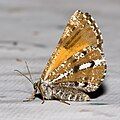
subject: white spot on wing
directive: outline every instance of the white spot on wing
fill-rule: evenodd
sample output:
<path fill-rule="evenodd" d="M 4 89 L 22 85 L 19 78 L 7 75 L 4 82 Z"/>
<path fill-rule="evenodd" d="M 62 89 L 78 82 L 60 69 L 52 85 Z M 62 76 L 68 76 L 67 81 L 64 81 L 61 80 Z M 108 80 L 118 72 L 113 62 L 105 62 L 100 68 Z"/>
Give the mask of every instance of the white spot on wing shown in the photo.
<path fill-rule="evenodd" d="M 97 66 L 101 64 L 102 61 L 103 63 L 104 59 L 98 59 L 93 62 L 95 62 L 95 66 Z"/>
<path fill-rule="evenodd" d="M 85 69 L 91 66 L 91 63 L 87 63 L 82 65 L 79 67 L 79 70 Z"/>

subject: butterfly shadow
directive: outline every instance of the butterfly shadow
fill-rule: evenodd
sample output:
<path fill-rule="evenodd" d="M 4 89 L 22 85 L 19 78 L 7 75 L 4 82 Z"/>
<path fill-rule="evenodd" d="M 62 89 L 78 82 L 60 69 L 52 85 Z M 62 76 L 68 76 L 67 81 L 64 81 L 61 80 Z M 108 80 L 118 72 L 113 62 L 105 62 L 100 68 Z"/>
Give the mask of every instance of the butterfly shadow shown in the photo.
<path fill-rule="evenodd" d="M 42 100 L 43 98 L 41 94 L 40 93 L 36 93 L 38 94 L 35 94 L 35 98 L 38 98 Z"/>
<path fill-rule="evenodd" d="M 88 94 L 92 100 L 93 99 L 96 98 L 106 93 L 107 89 L 105 85 L 106 84 L 102 84 L 96 91 L 88 93 Z"/>

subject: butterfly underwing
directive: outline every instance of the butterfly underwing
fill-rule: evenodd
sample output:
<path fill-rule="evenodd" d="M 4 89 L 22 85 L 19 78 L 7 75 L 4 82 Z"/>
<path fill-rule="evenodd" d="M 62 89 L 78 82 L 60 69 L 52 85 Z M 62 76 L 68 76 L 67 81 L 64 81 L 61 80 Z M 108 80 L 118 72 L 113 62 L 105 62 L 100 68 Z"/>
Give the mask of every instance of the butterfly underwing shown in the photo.
<path fill-rule="evenodd" d="M 50 99 L 48 100 L 55 98 L 61 101 L 85 101 L 90 100 L 90 98 L 87 93 L 95 91 L 98 89 L 105 77 L 106 71 L 106 61 L 105 59 L 102 44 L 103 46 L 103 39 L 100 31 L 95 21 L 91 16 L 90 14 L 81 12 L 80 10 L 77 10 L 71 17 L 66 26 L 58 44 L 56 48 L 52 54 L 43 72 L 40 77 L 40 78 L 41 79 L 34 83 L 34 90 L 33 96 L 28 100 L 32 99 L 31 100 L 35 98 L 35 94 L 38 92 L 41 94 L 43 99 Z"/>

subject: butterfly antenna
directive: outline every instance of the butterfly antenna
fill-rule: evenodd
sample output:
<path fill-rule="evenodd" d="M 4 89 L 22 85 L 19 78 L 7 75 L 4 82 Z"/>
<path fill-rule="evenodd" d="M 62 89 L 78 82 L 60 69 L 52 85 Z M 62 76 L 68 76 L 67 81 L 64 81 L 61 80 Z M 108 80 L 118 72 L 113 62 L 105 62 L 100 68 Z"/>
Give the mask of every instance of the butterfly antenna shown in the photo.
<path fill-rule="evenodd" d="M 20 71 L 19 70 L 15 70 L 13 71 L 17 72 L 23 76 L 28 79 L 28 81 L 32 83 L 33 84 L 34 84 L 29 77 L 28 77 Z"/>
<path fill-rule="evenodd" d="M 31 80 L 33 81 L 32 76 L 30 70 L 26 61 L 25 60 L 26 67 Z"/>

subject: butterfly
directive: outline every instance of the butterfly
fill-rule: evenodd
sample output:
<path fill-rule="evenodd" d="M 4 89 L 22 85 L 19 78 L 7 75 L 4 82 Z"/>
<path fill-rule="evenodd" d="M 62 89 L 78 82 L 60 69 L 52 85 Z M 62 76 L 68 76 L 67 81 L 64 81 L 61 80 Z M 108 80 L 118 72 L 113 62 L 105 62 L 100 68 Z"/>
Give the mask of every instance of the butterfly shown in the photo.
<path fill-rule="evenodd" d="M 27 99 L 27 101 L 35 99 L 35 97 L 36 93 L 40 93 L 44 102 L 45 99 L 49 100 L 56 99 L 63 102 L 68 101 L 86 101 L 90 100 L 90 98 L 88 94 L 90 92 L 96 91 L 98 89 L 105 77 L 107 67 L 102 45 L 103 45 L 103 39 L 100 31 L 95 21 L 91 16 L 90 14 L 81 12 L 80 10 L 77 10 L 71 17 L 68 22 L 60 39 L 57 46 L 51 56 L 46 66 L 41 75 L 39 80 L 34 83 L 32 83 L 34 88 L 34 91 L 31 98 Z M 28 77 L 24 75 L 31 83 L 31 75 L 29 79 Z M 30 73 L 28 66 L 27 65 L 28 71 Z"/>

